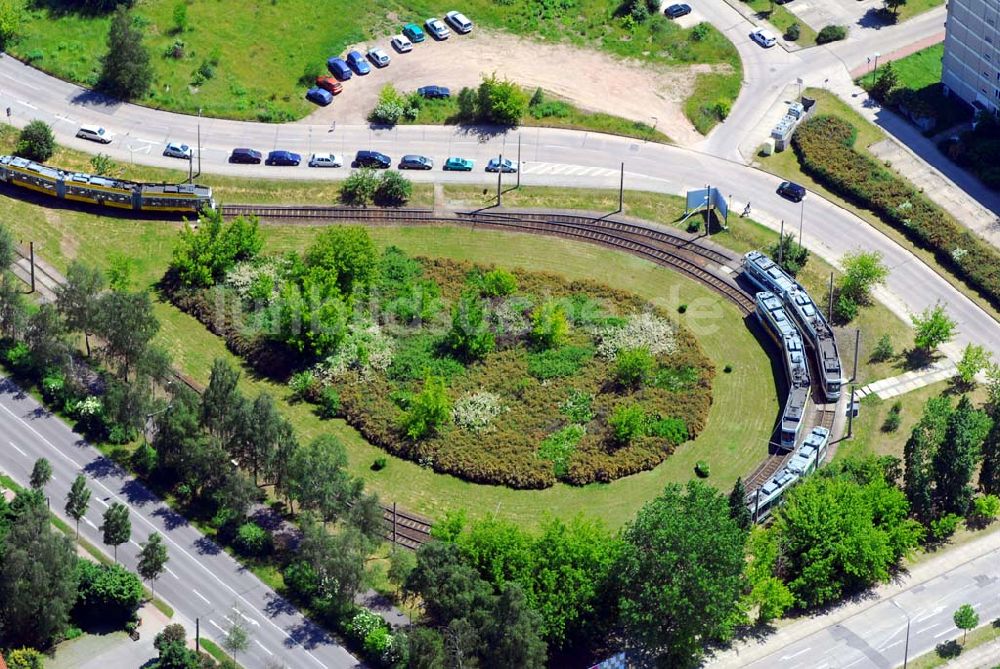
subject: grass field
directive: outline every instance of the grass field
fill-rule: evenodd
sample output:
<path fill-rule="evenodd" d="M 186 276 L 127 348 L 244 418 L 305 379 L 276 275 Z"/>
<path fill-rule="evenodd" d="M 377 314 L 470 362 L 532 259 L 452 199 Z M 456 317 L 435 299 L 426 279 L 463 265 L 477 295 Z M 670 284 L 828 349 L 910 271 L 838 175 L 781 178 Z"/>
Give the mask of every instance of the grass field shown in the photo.
<path fill-rule="evenodd" d="M 803 172 L 792 148 L 769 156 L 758 156 L 757 163 L 761 169 L 801 184 L 824 198 L 857 215 L 903 248 L 916 256 L 995 319 L 1000 320 L 1000 312 L 985 299 L 937 262 L 933 254 L 916 246 L 899 231 L 884 223 L 870 211 L 858 207 L 832 192 Z M 817 113 L 834 115 L 849 121 L 858 130 L 854 148 L 861 153 L 872 156 L 867 147 L 886 138 L 882 130 L 867 121 L 834 95 L 822 89 L 808 88 L 804 94 L 817 100 Z"/>
<path fill-rule="evenodd" d="M 899 10 L 897 21 L 905 21 L 941 5 L 945 4 L 945 0 L 908 0 Z"/>
<path fill-rule="evenodd" d="M 439 16 L 455 7 L 443 0 L 379 0 L 351 6 L 350 11 L 337 11 L 331 5 L 303 0 L 185 2 L 188 28 L 178 33 L 174 15 L 177 0 L 144 0 L 133 10 L 144 30 L 154 69 L 154 85 L 142 103 L 155 107 L 210 116 L 271 121 L 291 120 L 306 115 L 313 107 L 304 100 L 305 87 L 298 80 L 305 74 L 317 74 L 331 55 L 340 55 L 349 44 L 397 33 L 404 22 L 422 23 L 427 16 Z M 734 47 L 717 30 L 701 40 L 659 15 L 629 30 L 615 14 L 619 4 L 616 0 L 510 0 L 500 3 L 489 0 L 467 0 L 460 8 L 481 28 L 494 28 L 550 42 L 566 41 L 581 47 L 600 49 L 615 55 L 664 64 L 729 63 L 739 72 L 739 59 Z M 9 52 L 59 77 L 91 86 L 97 82 L 110 16 L 66 9 L 72 4 L 50 0 L 31 4 L 20 38 L 8 46 Z M 198 73 L 206 62 L 215 75 L 202 81 Z M 180 59 L 173 56 L 177 42 L 182 43 Z"/>

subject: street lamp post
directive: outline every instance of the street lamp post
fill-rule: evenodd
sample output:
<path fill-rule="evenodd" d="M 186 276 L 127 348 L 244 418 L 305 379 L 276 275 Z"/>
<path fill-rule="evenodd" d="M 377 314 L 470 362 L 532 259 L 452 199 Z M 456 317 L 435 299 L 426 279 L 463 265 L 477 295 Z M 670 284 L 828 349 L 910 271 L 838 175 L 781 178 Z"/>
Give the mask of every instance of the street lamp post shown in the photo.
<path fill-rule="evenodd" d="M 903 669 L 907 669 L 908 657 L 908 650 L 911 620 L 909 614 L 893 599 L 889 602 L 903 613 L 907 620 L 906 635 L 904 647 L 904 658 Z"/>
<path fill-rule="evenodd" d="M 873 72 L 872 83 L 874 86 L 875 80 L 876 82 L 877 74 L 878 60 L 880 56 L 880 52 L 874 52 L 874 65 Z"/>

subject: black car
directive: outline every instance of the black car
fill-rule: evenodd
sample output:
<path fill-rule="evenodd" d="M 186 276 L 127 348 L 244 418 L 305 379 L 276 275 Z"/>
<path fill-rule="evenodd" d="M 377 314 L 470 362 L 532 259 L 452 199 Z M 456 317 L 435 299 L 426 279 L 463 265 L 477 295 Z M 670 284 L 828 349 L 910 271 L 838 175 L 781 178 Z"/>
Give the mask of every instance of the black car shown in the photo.
<path fill-rule="evenodd" d="M 369 151 L 363 150 L 357 152 L 355 159 L 352 163 L 352 167 L 367 167 L 379 169 L 388 169 L 391 164 L 391 160 L 389 156 L 376 151 Z"/>
<path fill-rule="evenodd" d="M 428 170 L 432 169 L 433 165 L 432 159 L 419 155 L 408 154 L 403 156 L 400 160 L 398 167 L 400 169 L 409 169 Z"/>
<path fill-rule="evenodd" d="M 792 182 L 784 181 L 779 186 L 777 190 L 778 194 L 792 201 L 797 202 L 802 201 L 806 194 L 806 189 L 802 186 Z"/>
<path fill-rule="evenodd" d="M 283 150 L 277 150 L 269 153 L 266 162 L 267 165 L 278 166 L 298 166 L 301 161 L 301 157 L 299 154 Z"/>
<path fill-rule="evenodd" d="M 692 10 L 688 4 L 674 4 L 667 7 L 664 13 L 668 18 L 675 19 L 690 14 Z"/>
<path fill-rule="evenodd" d="M 425 86 L 417 89 L 417 93 L 421 96 L 428 99 L 445 98 L 450 98 L 450 91 L 447 87 L 435 86 Z"/>
<path fill-rule="evenodd" d="M 229 163 L 254 164 L 260 164 L 262 161 L 262 156 L 261 152 L 247 148 L 235 148 L 232 152 L 229 158 Z"/>

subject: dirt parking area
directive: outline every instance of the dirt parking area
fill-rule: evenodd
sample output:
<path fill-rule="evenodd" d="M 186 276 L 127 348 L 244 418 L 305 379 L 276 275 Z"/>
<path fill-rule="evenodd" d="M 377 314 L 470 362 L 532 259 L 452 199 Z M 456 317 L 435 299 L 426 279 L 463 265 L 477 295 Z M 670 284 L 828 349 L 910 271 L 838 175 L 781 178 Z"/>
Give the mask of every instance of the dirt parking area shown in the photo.
<path fill-rule="evenodd" d="M 691 144 L 703 139 L 683 114 L 683 102 L 691 93 L 698 73 L 729 66 L 696 65 L 667 67 L 620 59 L 599 52 L 561 44 L 548 44 L 504 34 L 477 30 L 469 35 L 454 35 L 441 43 L 429 37 L 408 53 L 398 54 L 388 46 L 389 38 L 353 47 L 364 53 L 370 46 L 382 46 L 392 58 L 390 65 L 364 76 L 354 75 L 331 105 L 318 110 L 302 121 L 311 124 L 363 123 L 376 102 L 381 87 L 390 82 L 400 91 L 407 92 L 426 85 L 439 85 L 451 88 L 453 95 L 464 86 L 477 87 L 483 75 L 493 73 L 516 82 L 530 91 L 538 87 L 571 101 L 582 109 L 610 114 L 651 124 L 656 116 L 656 127 L 682 145 Z"/>

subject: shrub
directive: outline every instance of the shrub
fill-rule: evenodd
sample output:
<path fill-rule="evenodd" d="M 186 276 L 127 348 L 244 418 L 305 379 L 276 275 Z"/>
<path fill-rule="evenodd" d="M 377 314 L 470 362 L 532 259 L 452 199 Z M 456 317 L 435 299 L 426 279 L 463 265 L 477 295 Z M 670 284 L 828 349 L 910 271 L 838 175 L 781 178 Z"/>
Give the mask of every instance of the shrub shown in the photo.
<path fill-rule="evenodd" d="M 293 375 L 289 382 L 289 389 L 291 390 L 293 399 L 301 401 L 317 401 L 319 392 L 319 381 L 313 372 L 309 371 L 303 371 Z"/>
<path fill-rule="evenodd" d="M 895 432 L 899 429 L 901 422 L 901 416 L 902 404 L 900 401 L 896 401 L 891 407 L 881 428 L 883 432 L 892 433 L 890 432 Z"/>
<path fill-rule="evenodd" d="M 349 636 L 357 642 L 363 644 L 370 634 L 377 629 L 384 629 L 386 625 L 385 621 L 379 616 L 371 611 L 363 610 L 353 616 L 346 626 L 346 631 Z"/>
<path fill-rule="evenodd" d="M 452 410 L 452 418 L 454 423 L 461 428 L 472 431 L 479 431 L 489 426 L 493 419 L 500 415 L 505 409 L 501 403 L 500 397 L 493 393 L 482 391 L 462 396 L 457 400 Z"/>
<path fill-rule="evenodd" d="M 711 27 L 709 23 L 705 22 L 700 22 L 691 29 L 690 37 L 694 41 L 703 41 L 711 34 Z"/>
<path fill-rule="evenodd" d="M 690 436 L 687 426 L 683 420 L 676 418 L 666 418 L 651 422 L 648 427 L 647 433 L 651 436 L 663 439 L 675 446 L 685 442 Z"/>
<path fill-rule="evenodd" d="M 883 334 L 878 341 L 875 346 L 870 357 L 872 362 L 883 362 L 891 359 L 895 354 L 895 352 L 889 334 Z"/>
<path fill-rule="evenodd" d="M 622 326 L 612 326 L 599 333 L 600 342 L 597 353 L 608 359 L 614 359 L 620 350 L 629 349 L 646 348 L 653 357 L 673 353 L 676 349 L 675 327 L 671 322 L 651 313 L 631 314 Z"/>
<path fill-rule="evenodd" d="M 706 478 L 710 476 L 710 467 L 708 463 L 704 461 L 698 461 L 695 466 L 695 471 L 696 475 L 700 478 Z"/>
<path fill-rule="evenodd" d="M 235 546 L 240 553 L 252 557 L 258 557 L 264 555 L 271 550 L 271 536 L 265 529 L 253 522 L 247 522 L 240 525 L 237 531 L 234 542 Z"/>
<path fill-rule="evenodd" d="M 55 138 L 50 126 L 41 120 L 32 120 L 20 133 L 15 150 L 16 155 L 38 162 L 45 162 L 53 155 L 55 148 Z"/>
<path fill-rule="evenodd" d="M 418 440 L 425 437 L 447 423 L 451 415 L 451 405 L 444 379 L 428 375 L 425 379 L 424 386 L 420 393 L 414 397 L 409 411 L 404 417 L 403 426 L 406 433 L 411 439 Z"/>
<path fill-rule="evenodd" d="M 141 476 L 148 476 L 157 468 L 157 452 L 147 443 L 143 443 L 134 450 L 130 458 L 130 463 L 133 469 Z"/>
<path fill-rule="evenodd" d="M 816 38 L 816 44 L 823 44 L 835 41 L 839 41 L 845 39 L 847 35 L 847 29 L 845 26 L 832 24 L 826 26 L 819 31 Z"/>
<path fill-rule="evenodd" d="M 955 532 L 962 517 L 955 514 L 948 514 L 940 518 L 932 520 L 930 524 L 930 535 L 933 540 L 940 542 L 945 540 L 952 536 Z"/>
<path fill-rule="evenodd" d="M 334 387 L 325 387 L 321 392 L 318 401 L 317 414 L 324 419 L 331 419 L 336 417 L 340 411 L 341 407 L 340 395 Z"/>
<path fill-rule="evenodd" d="M 652 375 L 656 361 L 645 347 L 634 349 L 627 349 L 619 351 L 615 363 L 615 376 L 619 383 L 627 387 L 637 387 L 647 382 Z"/>
<path fill-rule="evenodd" d="M 387 458 L 380 456 L 374 460 L 371 466 L 371 471 L 380 471 L 386 468 L 387 464 Z"/>
<path fill-rule="evenodd" d="M 688 306 L 686 303 L 683 303 L 678 306 L 678 313 L 683 314 L 687 312 Z"/>
<path fill-rule="evenodd" d="M 380 206 L 390 206 L 395 207 L 404 205 L 410 198 L 412 194 L 412 182 L 395 170 L 387 170 L 382 174 L 373 196 L 374 203 Z"/>
<path fill-rule="evenodd" d="M 612 431 L 614 441 L 626 446 L 645 434 L 647 423 L 645 413 L 640 405 L 630 402 L 628 403 L 621 403 L 615 406 L 608 420 L 608 424 Z"/>
<path fill-rule="evenodd" d="M 45 656 L 35 649 L 26 647 L 11 651 L 6 657 L 6 663 L 10 669 L 43 669 Z"/>
<path fill-rule="evenodd" d="M 732 373 L 734 367 L 730 364 L 726 364 L 723 369 L 723 372 L 727 374 Z"/>
<path fill-rule="evenodd" d="M 982 523 L 985 524 L 991 523 L 1000 513 L 1000 498 L 996 495 L 988 494 L 977 497 L 973 500 L 974 517 Z"/>
<path fill-rule="evenodd" d="M 495 73 L 484 78 L 478 89 L 478 114 L 481 121 L 508 126 L 515 126 L 519 123 L 527 108 L 527 97 L 517 84 L 507 80 L 499 80 Z"/>
<path fill-rule="evenodd" d="M 569 328 L 569 323 L 562 305 L 552 299 L 536 307 L 532 315 L 532 340 L 541 347 L 549 349 L 557 347 L 563 344 L 568 336 Z"/>
<path fill-rule="evenodd" d="M 483 296 L 490 297 L 502 297 L 515 293 L 518 288 L 517 280 L 511 272 L 501 269 L 496 269 L 486 273 L 482 276 L 480 292 Z"/>
<path fill-rule="evenodd" d="M 784 39 L 791 41 L 796 41 L 800 38 L 801 34 L 801 26 L 797 23 L 793 22 L 793 23 L 789 25 L 784 35 Z"/>
<path fill-rule="evenodd" d="M 568 471 L 568 460 L 586 432 L 584 426 L 574 424 L 561 429 L 549 435 L 540 443 L 537 454 L 539 458 L 552 461 L 554 475 L 560 478 L 565 477 Z"/>
<path fill-rule="evenodd" d="M 373 202 L 380 183 L 379 175 L 372 168 L 361 168 L 353 172 L 344 180 L 339 193 L 340 200 L 345 204 L 365 206 Z"/>
<path fill-rule="evenodd" d="M 592 394 L 581 391 L 575 389 L 571 389 L 567 398 L 560 406 L 560 412 L 570 420 L 575 423 L 584 424 L 592 420 L 594 416 L 592 408 L 594 397 Z"/>
<path fill-rule="evenodd" d="M 834 314 L 839 321 L 846 323 L 851 321 L 856 318 L 859 312 L 860 308 L 857 302 L 851 297 L 846 294 L 842 293 L 837 297 L 834 308 Z"/>
<path fill-rule="evenodd" d="M 48 403 L 58 405 L 62 403 L 65 387 L 65 379 L 61 372 L 49 372 L 42 380 L 41 389 L 43 397 Z"/>
<path fill-rule="evenodd" d="M 593 355 L 593 349 L 588 347 L 565 346 L 560 348 L 528 353 L 528 371 L 530 375 L 541 380 L 574 376 Z"/>
<path fill-rule="evenodd" d="M 119 168 L 108 154 L 99 153 L 90 159 L 91 168 L 93 173 L 99 175 L 110 175 L 118 172 Z"/>
<path fill-rule="evenodd" d="M 692 366 L 685 366 L 683 367 L 666 367 L 659 369 L 653 377 L 652 383 L 655 387 L 664 389 L 673 392 L 681 392 L 690 389 L 698 383 L 699 379 L 699 373 L 697 369 Z"/>

